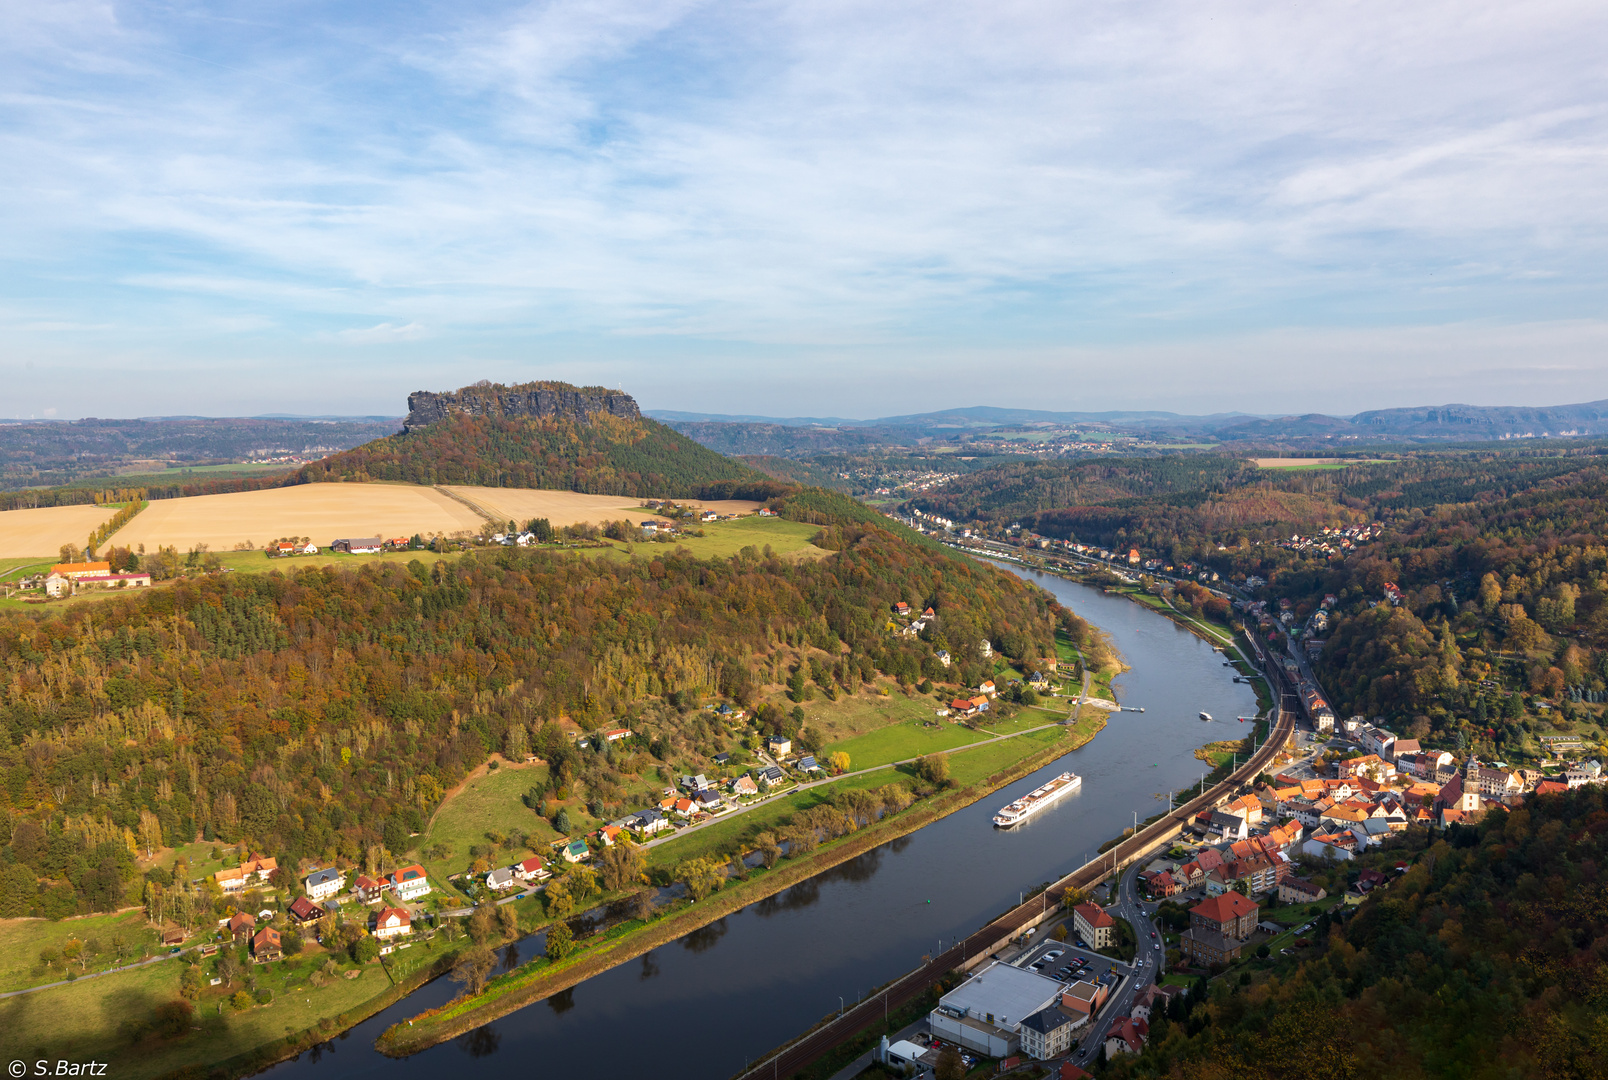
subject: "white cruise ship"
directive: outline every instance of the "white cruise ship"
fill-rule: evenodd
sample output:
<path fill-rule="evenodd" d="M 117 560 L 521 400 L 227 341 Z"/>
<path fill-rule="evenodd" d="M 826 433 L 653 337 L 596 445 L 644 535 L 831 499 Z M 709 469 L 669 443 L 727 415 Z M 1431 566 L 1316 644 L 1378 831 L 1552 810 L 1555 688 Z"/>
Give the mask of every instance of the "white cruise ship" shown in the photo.
<path fill-rule="evenodd" d="M 1001 828 L 1010 828 L 1016 826 L 1066 793 L 1079 789 L 1082 782 L 1081 777 L 1071 772 L 1065 772 L 1033 791 L 1002 808 L 993 818 L 994 826 Z"/>

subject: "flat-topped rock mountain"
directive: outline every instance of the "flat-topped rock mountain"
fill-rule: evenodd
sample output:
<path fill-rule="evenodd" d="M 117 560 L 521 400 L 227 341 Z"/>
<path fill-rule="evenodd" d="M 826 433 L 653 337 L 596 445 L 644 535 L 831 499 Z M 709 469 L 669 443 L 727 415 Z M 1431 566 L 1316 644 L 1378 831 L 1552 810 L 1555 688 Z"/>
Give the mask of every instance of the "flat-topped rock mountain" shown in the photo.
<path fill-rule="evenodd" d="M 568 419 L 585 423 L 596 413 L 605 413 L 621 419 L 636 420 L 642 415 L 632 395 L 602 387 L 576 387 L 564 383 L 543 381 L 510 386 L 483 383 L 444 393 L 417 391 L 408 396 L 409 413 L 404 424 L 404 431 L 410 432 L 456 414 L 481 417 L 517 418 L 522 417 Z"/>

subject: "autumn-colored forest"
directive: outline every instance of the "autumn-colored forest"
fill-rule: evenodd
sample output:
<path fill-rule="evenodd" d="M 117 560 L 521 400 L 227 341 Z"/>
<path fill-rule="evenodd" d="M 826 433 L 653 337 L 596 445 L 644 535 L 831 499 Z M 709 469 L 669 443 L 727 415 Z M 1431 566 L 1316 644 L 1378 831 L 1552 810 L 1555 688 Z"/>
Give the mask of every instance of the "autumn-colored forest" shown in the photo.
<path fill-rule="evenodd" d="M 500 548 L 449 561 L 214 576 L 48 614 L 16 613 L 0 616 L 0 916 L 67 913 L 115 906 L 137 889 L 133 850 L 205 837 L 245 842 L 293 866 L 297 857 L 354 859 L 373 843 L 401 852 L 447 790 L 495 750 L 530 747 L 550 761 L 558 787 L 582 767 L 569 734 L 632 721 L 654 752 L 695 753 L 703 702 L 748 703 L 761 686 L 791 682 L 830 695 L 885 674 L 907 684 L 939 676 L 975 683 L 983 676 L 982 639 L 1013 658 L 1051 655 L 1057 626 L 1086 641 L 1089 628 L 1042 593 L 1012 577 L 883 527 L 861 506 L 823 492 L 781 503 L 784 513 L 823 524 L 818 542 L 835 553 L 819 561 L 789 562 L 758 550 L 704 562 L 675 552 L 621 561 Z M 634 808 L 617 802 L 626 772 L 658 764 L 641 752 L 592 770 L 588 792 L 599 816 Z M 891 605 L 901 600 L 939 613 L 922 638 L 899 637 L 885 629 Z M 768 709 L 771 725 L 796 724 L 787 710 Z M 933 655 L 946 647 L 957 667 L 945 672 Z"/>

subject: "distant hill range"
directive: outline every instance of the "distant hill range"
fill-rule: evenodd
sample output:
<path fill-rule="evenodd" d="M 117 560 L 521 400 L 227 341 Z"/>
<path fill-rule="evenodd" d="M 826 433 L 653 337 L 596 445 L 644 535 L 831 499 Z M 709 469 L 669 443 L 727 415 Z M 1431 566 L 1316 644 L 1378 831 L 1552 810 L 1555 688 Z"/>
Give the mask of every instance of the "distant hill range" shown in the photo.
<path fill-rule="evenodd" d="M 0 490 L 51 486 L 132 473 L 181 477 L 186 469 L 210 465 L 291 458 L 303 461 L 355 446 L 397 430 L 398 420 L 380 417 L 340 418 L 237 418 L 161 417 L 137 419 L 86 419 L 71 421 L 0 421 Z M 296 467 L 287 461 L 284 470 Z"/>
<path fill-rule="evenodd" d="M 759 417 L 649 410 L 648 414 L 705 445 L 725 453 L 797 457 L 829 451 L 852 451 L 880 445 L 910 445 L 962 436 L 985 437 L 989 432 L 1052 427 L 1131 434 L 1156 438 L 1256 442 L 1306 441 L 1343 437 L 1371 441 L 1474 441 L 1525 438 L 1608 435 L 1608 400 L 1544 407 L 1450 405 L 1372 410 L 1345 417 L 1317 413 L 1276 416 L 1230 413 L 1199 415 L 1139 411 L 1061 412 L 981 406 L 864 420 L 823 417 Z"/>
<path fill-rule="evenodd" d="M 289 481 L 295 483 L 341 480 L 374 480 L 566 490 L 633 497 L 766 499 L 793 489 L 742 463 L 726 457 L 643 415 L 632 397 L 621 391 L 544 381 L 508 386 L 483 382 L 448 393 L 418 391 L 409 396 L 409 414 L 402 431 L 304 466 Z"/>

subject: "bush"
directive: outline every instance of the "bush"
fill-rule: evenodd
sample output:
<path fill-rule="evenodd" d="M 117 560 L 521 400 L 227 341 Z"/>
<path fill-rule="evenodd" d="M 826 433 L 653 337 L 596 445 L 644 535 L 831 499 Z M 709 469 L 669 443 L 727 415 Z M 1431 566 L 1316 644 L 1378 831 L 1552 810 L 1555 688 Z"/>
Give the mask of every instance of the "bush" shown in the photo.
<path fill-rule="evenodd" d="M 252 1007 L 254 1003 L 251 995 L 244 990 L 239 990 L 230 999 L 231 1007 L 237 1011 L 243 1011 Z"/>
<path fill-rule="evenodd" d="M 265 1005 L 269 1003 L 273 998 L 273 993 L 268 987 L 260 987 L 255 993 L 254 998 L 257 1003 Z"/>

